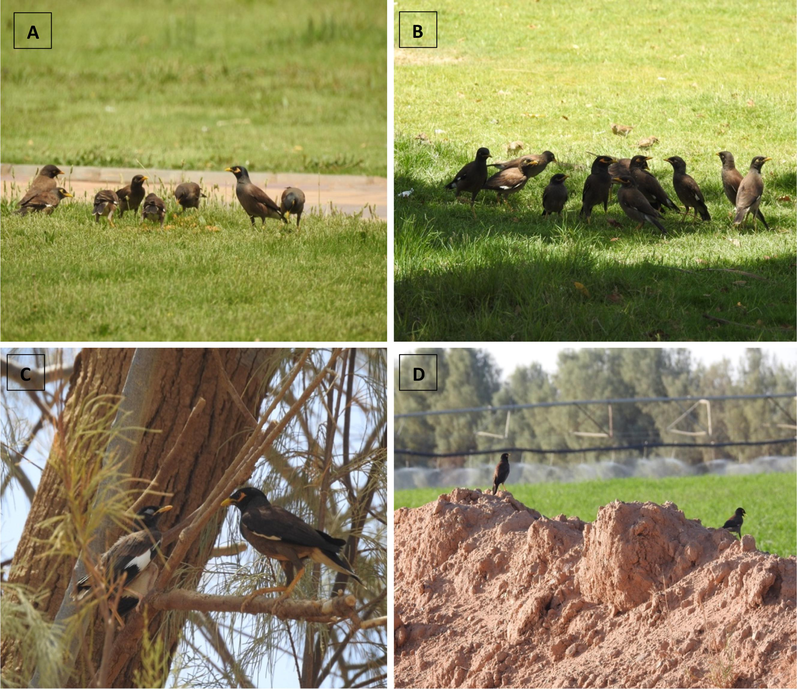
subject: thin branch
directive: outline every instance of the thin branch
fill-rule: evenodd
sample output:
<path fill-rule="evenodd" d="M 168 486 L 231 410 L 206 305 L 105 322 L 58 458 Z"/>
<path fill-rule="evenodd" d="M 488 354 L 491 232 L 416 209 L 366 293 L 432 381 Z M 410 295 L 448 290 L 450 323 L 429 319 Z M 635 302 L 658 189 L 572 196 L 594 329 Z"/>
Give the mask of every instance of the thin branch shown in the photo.
<path fill-rule="evenodd" d="M 372 678 L 365 680 L 362 682 L 351 685 L 351 689 L 357 689 L 371 685 L 377 682 L 381 682 L 387 679 L 387 674 L 382 674 L 382 675 Z"/>
<path fill-rule="evenodd" d="M 220 371 L 223 380 L 230 394 L 231 399 L 236 406 L 253 427 L 258 427 L 258 421 L 247 407 L 228 375 L 223 363 L 218 349 L 214 348 L 212 351 L 214 359 Z"/>
<path fill-rule="evenodd" d="M 368 629 L 379 626 L 387 627 L 388 617 L 386 616 L 381 616 L 383 617 L 373 618 L 362 622 L 361 629 Z"/>

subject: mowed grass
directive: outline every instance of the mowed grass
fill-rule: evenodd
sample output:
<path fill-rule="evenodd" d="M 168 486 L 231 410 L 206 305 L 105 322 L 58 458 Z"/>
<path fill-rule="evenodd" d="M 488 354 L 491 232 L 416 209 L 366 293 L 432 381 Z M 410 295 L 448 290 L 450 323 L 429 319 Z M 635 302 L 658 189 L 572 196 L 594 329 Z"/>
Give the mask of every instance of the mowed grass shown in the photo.
<path fill-rule="evenodd" d="M 242 209 L 213 202 L 183 216 L 169 212 L 163 232 L 156 223 L 139 224 L 140 217 L 129 213 L 115 220 L 115 228 L 93 222 L 90 204 L 65 199 L 50 218 L 36 213 L 23 218 L 11 212 L 16 200 L 2 203 L 3 288 L 2 293 L 2 339 L 10 341 L 381 341 L 386 338 L 386 223 L 339 214 L 326 217 L 304 214 L 299 232 L 293 219 L 288 227 L 276 220 L 253 226 Z"/>
<path fill-rule="evenodd" d="M 700 519 L 703 526 L 719 528 L 741 505 L 747 512 L 741 532 L 754 535 L 758 549 L 787 557 L 797 554 L 797 484 L 794 473 L 770 473 L 742 476 L 707 476 L 657 479 L 632 478 L 572 483 L 515 484 L 506 486 L 517 500 L 551 518 L 558 515 L 577 516 L 586 521 L 594 521 L 600 507 L 615 500 L 658 503 L 673 501 L 688 519 Z M 394 498 L 395 507 L 418 507 L 434 500 L 453 489 L 431 488 L 395 491 Z"/>
<path fill-rule="evenodd" d="M 5 163 L 140 167 L 149 168 L 221 169 L 236 162 L 252 170 L 386 175 L 387 30 L 384 6 L 367 0 L 340 0 L 324 5 L 308 0 L 279 3 L 244 0 L 196 0 L 186 3 L 157 0 L 83 3 L 64 1 L 55 8 L 42 0 L 10 0 L 2 5 L 2 156 Z M 53 50 L 13 50 L 13 12 L 53 12 Z"/>
<path fill-rule="evenodd" d="M 793 6 L 781 0 L 757 3 L 754 12 L 743 0 L 659 3 L 642 13 L 634 5 L 608 2 L 515 4 L 444 0 L 438 4 L 440 33 L 438 50 L 396 50 L 395 91 L 395 193 L 413 189 L 411 196 L 395 198 L 395 339 L 420 341 L 545 340 L 561 341 L 794 340 L 797 297 L 795 263 L 795 96 L 781 85 L 792 82 L 795 69 Z M 680 155 L 707 198 L 712 222 L 683 222 L 672 213 L 665 215 L 666 238 L 649 224 L 638 230 L 614 201 L 607 215 L 623 224 L 619 229 L 608 225 L 602 207 L 594 210 L 591 226 L 579 219 L 581 192 L 593 158 L 590 152 L 628 158 L 640 152 L 655 157 L 648 164 L 676 203 L 668 155 Z M 551 149 L 559 159 L 501 208 L 492 193 L 482 192 L 476 204 L 477 219 L 443 187 L 482 145 L 489 147 L 495 159 L 508 159 L 507 142 L 524 141 L 524 153 Z M 761 208 L 772 229 L 733 226 L 720 178 L 719 150 L 731 150 L 743 175 L 755 154 L 773 158 L 764 167 L 765 191 Z M 564 218 L 542 219 L 541 192 L 555 172 L 567 173 L 570 196 Z M 627 138 L 611 134 L 612 122 L 635 127 Z M 660 143 L 641 151 L 636 142 L 653 135 Z"/>

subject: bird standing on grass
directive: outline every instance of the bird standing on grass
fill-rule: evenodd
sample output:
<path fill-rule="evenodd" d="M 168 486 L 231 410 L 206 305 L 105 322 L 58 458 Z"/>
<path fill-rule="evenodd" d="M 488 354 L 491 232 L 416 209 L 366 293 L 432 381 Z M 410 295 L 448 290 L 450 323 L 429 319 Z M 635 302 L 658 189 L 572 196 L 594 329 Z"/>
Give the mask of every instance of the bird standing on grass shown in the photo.
<path fill-rule="evenodd" d="M 558 213 L 561 217 L 562 211 L 568 199 L 568 191 L 564 183 L 568 176 L 564 174 L 558 173 L 553 176 L 544 191 L 542 199 L 543 209 L 542 217 L 546 217 L 554 213 Z"/>
<path fill-rule="evenodd" d="M 657 211 L 664 212 L 664 208 L 668 208 L 680 213 L 680 209 L 669 197 L 666 193 L 656 177 L 649 172 L 647 161 L 652 158 L 642 155 L 637 155 L 632 158 L 630 162 L 630 168 L 631 176 L 637 188 L 647 199 L 652 207 Z"/>
<path fill-rule="evenodd" d="M 148 220 L 159 221 L 161 228 L 163 228 L 165 213 L 165 205 L 163 200 L 154 193 L 150 193 L 145 198 L 142 209 L 142 220 Z"/>
<path fill-rule="evenodd" d="M 698 211 L 703 221 L 710 221 L 711 218 L 706 205 L 704 197 L 697 183 L 690 175 L 686 174 L 686 164 L 684 160 L 678 156 L 672 156 L 664 160 L 673 166 L 673 186 L 679 199 L 685 206 L 684 219 L 688 215 L 690 208 L 694 208 L 694 216 L 696 220 Z"/>
<path fill-rule="evenodd" d="M 495 167 L 503 170 L 511 168 L 519 168 L 529 159 L 535 163 L 535 165 L 529 178 L 534 177 L 543 172 L 550 162 L 556 161 L 555 155 L 550 151 L 547 150 L 540 154 L 531 154 L 526 156 L 522 156 L 508 161 L 492 163 L 489 167 Z"/>
<path fill-rule="evenodd" d="M 503 202 L 509 194 L 517 193 L 524 188 L 528 180 L 533 176 L 533 172 L 538 163 L 530 156 L 523 158 L 524 162 L 519 167 L 512 167 L 504 169 L 493 175 L 485 182 L 484 189 L 489 190 L 496 191 L 498 196 L 499 202 Z"/>
<path fill-rule="evenodd" d="M 739 186 L 743 178 L 740 172 L 736 169 L 734 157 L 729 151 L 721 151 L 715 154 L 721 158 L 722 166 L 721 177 L 725 194 L 733 206 L 736 207 L 736 199 Z"/>
<path fill-rule="evenodd" d="M 26 194 L 26 200 L 16 212 L 18 214 L 24 216 L 31 212 L 38 212 L 43 211 L 46 215 L 50 215 L 59 204 L 62 199 L 68 197 L 74 196 L 62 187 L 55 187 L 55 188 L 38 192 L 32 196 Z"/>
<path fill-rule="evenodd" d="M 641 228 L 644 222 L 649 222 L 658 228 L 666 236 L 666 229 L 660 222 L 661 215 L 652 206 L 641 191 L 636 188 L 633 178 L 627 176 L 618 176 L 612 181 L 621 185 L 617 195 L 619 204 L 628 217 L 638 222 L 637 229 Z"/>
<path fill-rule="evenodd" d="M 119 206 L 120 201 L 116 192 L 109 190 L 101 190 L 95 195 L 93 209 L 93 214 L 97 223 L 101 216 L 107 217 L 109 224 L 114 227 L 112 219 L 114 213 Z"/>
<path fill-rule="evenodd" d="M 738 190 L 736 198 L 736 215 L 733 223 L 738 226 L 745 220 L 748 214 L 752 214 L 754 218 L 754 230 L 757 229 L 757 219 L 761 219 L 767 229 L 770 229 L 759 208 L 760 203 L 764 188 L 764 182 L 760 172 L 764 163 L 772 158 L 761 156 L 757 156 L 752 159 L 749 171 L 740 184 Z"/>
<path fill-rule="evenodd" d="M 52 191 L 56 189 L 58 185 L 56 179 L 57 176 L 65 174 L 56 165 L 46 165 L 40 170 L 38 175 L 34 179 L 26 193 L 17 205 L 21 207 L 26 205 L 32 199 L 37 195 L 43 192 Z"/>
<path fill-rule="evenodd" d="M 495 495 L 500 485 L 504 484 L 510 472 L 509 457 L 509 453 L 503 453 L 498 464 L 495 467 L 493 479 L 493 487 L 492 494 Z"/>
<path fill-rule="evenodd" d="M 297 188 L 287 186 L 281 196 L 280 203 L 280 209 L 285 217 L 288 218 L 292 212 L 296 215 L 297 223 L 297 229 L 299 228 L 301 217 L 305 202 L 305 195 L 303 191 Z"/>
<path fill-rule="evenodd" d="M 241 205 L 250 218 L 251 224 L 255 226 L 255 218 L 259 216 L 264 226 L 266 218 L 281 219 L 284 223 L 288 223 L 282 212 L 275 202 L 265 192 L 251 182 L 247 169 L 241 166 L 235 165 L 224 170 L 234 174 L 237 180 L 236 189 L 236 195 Z"/>
<path fill-rule="evenodd" d="M 723 528 L 728 530 L 728 531 L 737 533 L 741 539 L 741 528 L 743 523 L 743 519 L 746 514 L 745 510 L 740 507 L 735 510 L 734 516 L 727 520 L 723 526 Z"/>
<path fill-rule="evenodd" d="M 118 600 L 115 610 L 117 617 L 123 615 L 137 605 L 147 593 L 158 573 L 158 567 L 153 562 L 160 547 L 162 535 L 157 526 L 160 515 L 172 509 L 171 504 L 163 507 L 147 506 L 138 511 L 135 522 L 141 529 L 121 537 L 101 557 L 99 567 L 110 589 L 117 589 L 112 593 Z M 78 581 L 72 594 L 72 600 L 81 600 L 90 592 L 93 583 L 87 574 Z"/>
<path fill-rule="evenodd" d="M 606 155 L 600 155 L 595 158 L 592 165 L 591 172 L 585 182 L 582 194 L 582 205 L 580 213 L 590 224 L 592 207 L 602 204 L 606 213 L 612 181 L 609 171 L 609 166 L 618 162 L 616 158 Z"/>
<path fill-rule="evenodd" d="M 465 165 L 461 169 L 450 183 L 446 185 L 446 189 L 454 189 L 456 192 L 456 198 L 459 199 L 460 194 L 467 192 L 471 192 L 471 199 L 470 203 L 472 214 L 475 221 L 476 217 L 474 207 L 475 199 L 480 191 L 484 186 L 488 177 L 486 160 L 491 156 L 489 149 L 482 147 L 478 149 L 475 160 Z"/>
<path fill-rule="evenodd" d="M 142 184 L 149 178 L 143 175 L 137 174 L 132 179 L 130 184 L 120 189 L 116 192 L 120 202 L 119 208 L 121 217 L 127 209 L 136 213 L 145 196 L 145 191 Z"/>
<path fill-rule="evenodd" d="M 200 186 L 196 183 L 192 182 L 185 182 L 180 184 L 175 188 L 174 195 L 178 203 L 184 211 L 189 208 L 199 208 L 200 198 L 207 196 L 201 190 Z"/>

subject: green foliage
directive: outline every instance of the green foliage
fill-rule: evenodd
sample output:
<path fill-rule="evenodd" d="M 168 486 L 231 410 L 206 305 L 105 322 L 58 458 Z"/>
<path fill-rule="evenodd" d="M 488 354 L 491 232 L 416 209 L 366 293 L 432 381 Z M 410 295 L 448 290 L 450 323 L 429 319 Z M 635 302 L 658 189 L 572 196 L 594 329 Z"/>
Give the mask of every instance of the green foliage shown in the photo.
<path fill-rule="evenodd" d="M 703 525 L 718 528 L 732 515 L 736 507 L 743 506 L 747 513 L 741 533 L 754 535 L 758 549 L 787 557 L 797 554 L 797 483 L 792 472 L 739 476 L 706 476 L 662 479 L 631 478 L 574 483 L 518 484 L 507 486 L 515 498 L 548 517 L 560 515 L 577 516 L 586 521 L 593 521 L 600 507 L 615 500 L 663 503 L 673 501 L 689 519 L 700 519 Z M 394 507 L 417 507 L 432 501 L 451 489 L 415 489 L 395 492 Z"/>
<path fill-rule="evenodd" d="M 743 1 L 691 3 L 677 0 L 642 14 L 633 4 L 456 2 L 444 0 L 435 7 L 445 19 L 445 37 L 436 51 L 398 50 L 395 78 L 395 191 L 414 189 L 413 195 L 395 199 L 395 335 L 398 340 L 430 341 L 541 340 L 561 341 L 794 340 L 795 306 L 795 95 L 781 84 L 791 82 L 795 70 L 792 7 L 776 0 L 758 4 L 753 14 Z M 660 141 L 649 151 L 651 168 L 672 195 L 672 167 L 661 159 L 679 154 L 706 195 L 712 222 L 682 222 L 670 212 L 665 218 L 666 239 L 648 225 L 637 231 L 615 202 L 607 214 L 621 223 L 620 229 L 607 225 L 602 208 L 594 211 L 591 226 L 578 218 L 582 188 L 595 152 L 628 157 L 640 152 L 637 141 L 655 135 Z M 511 208 L 497 206 L 494 195 L 483 191 L 476 205 L 477 222 L 444 186 L 481 146 L 488 146 L 496 159 L 506 159 L 507 142 L 525 141 L 524 153 L 551 149 L 559 159 L 515 196 Z M 773 158 L 764 169 L 765 188 L 762 210 L 772 229 L 732 226 L 720 179 L 719 150 L 732 150 L 743 175 L 754 155 L 763 153 Z M 554 172 L 566 172 L 570 198 L 563 220 L 541 219 L 541 192 Z M 611 134 L 612 122 L 635 126 L 628 138 Z M 745 15 L 744 32 L 738 30 L 738 17 Z M 616 27 L 634 27 L 631 34 Z"/>

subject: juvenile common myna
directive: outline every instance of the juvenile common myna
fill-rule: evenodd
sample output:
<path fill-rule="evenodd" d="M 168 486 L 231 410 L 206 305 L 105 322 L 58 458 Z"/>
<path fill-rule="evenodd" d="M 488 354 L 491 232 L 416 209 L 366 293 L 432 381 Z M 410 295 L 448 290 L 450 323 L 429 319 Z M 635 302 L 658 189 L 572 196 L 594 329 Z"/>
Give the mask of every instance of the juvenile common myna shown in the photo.
<path fill-rule="evenodd" d="M 26 195 L 27 199 L 15 213 L 25 216 L 30 212 L 38 212 L 43 211 L 46 215 L 50 215 L 59 204 L 62 198 L 74 196 L 62 187 L 56 187 L 52 189 L 40 191 L 32 196 Z"/>
<path fill-rule="evenodd" d="M 672 156 L 663 160 L 673 165 L 673 186 L 679 199 L 685 206 L 684 218 L 688 215 L 690 208 L 694 208 L 695 220 L 699 211 L 702 221 L 710 221 L 711 217 L 706 206 L 704 197 L 697 183 L 691 176 L 686 173 L 686 164 L 684 160 L 678 156 Z"/>
<path fill-rule="evenodd" d="M 585 182 L 582 194 L 582 206 L 579 214 L 587 218 L 589 224 L 591 220 L 591 214 L 593 206 L 602 204 L 606 213 L 607 210 L 609 195 L 612 184 L 612 179 L 609 173 L 610 165 L 617 163 L 617 159 L 607 155 L 600 155 L 595 158 L 592 165 L 591 172 Z"/>
<path fill-rule="evenodd" d="M 554 154 L 548 150 L 540 154 L 534 154 L 523 156 L 508 161 L 493 163 L 489 167 L 495 167 L 500 169 L 519 168 L 527 159 L 531 159 L 537 165 L 532 169 L 532 173 L 529 177 L 534 177 L 543 172 L 549 163 L 556 160 Z"/>
<path fill-rule="evenodd" d="M 760 172 L 764 163 L 772 158 L 761 156 L 757 156 L 752 159 L 749 171 L 740 184 L 738 190 L 736 200 L 736 215 L 733 223 L 738 226 L 745 220 L 748 214 L 754 214 L 754 229 L 757 229 L 757 219 L 761 219 L 767 229 L 770 230 L 759 207 L 764 188 L 764 182 Z"/>
<path fill-rule="evenodd" d="M 740 172 L 736 169 L 733 154 L 727 151 L 720 151 L 715 155 L 719 156 L 722 162 L 722 168 L 721 177 L 725 194 L 728 199 L 735 208 L 738 189 L 741 183 L 743 178 Z"/>
<path fill-rule="evenodd" d="M 40 192 L 53 190 L 57 188 L 57 182 L 55 178 L 59 175 L 66 174 L 54 165 L 46 165 L 40 170 L 38 175 L 34 179 L 26 193 L 17 205 L 21 207 L 24 205 Z"/>
<path fill-rule="evenodd" d="M 497 192 L 499 201 L 504 201 L 507 195 L 515 193 L 523 189 L 527 182 L 531 178 L 534 169 L 537 165 L 530 155 L 523 159 L 525 162 L 518 167 L 513 167 L 504 169 L 493 175 L 485 182 L 484 189 Z"/>
<path fill-rule="evenodd" d="M 666 230 L 659 220 L 660 216 L 659 212 L 654 209 L 640 190 L 636 188 L 635 184 L 632 178 L 628 176 L 620 176 L 612 179 L 612 181 L 622 185 L 617 195 L 618 201 L 626 215 L 639 223 L 637 230 L 641 227 L 644 222 L 648 222 L 654 225 L 664 234 L 666 234 Z"/>
<path fill-rule="evenodd" d="M 285 217 L 289 218 L 290 214 L 295 213 L 297 220 L 297 229 L 298 229 L 305 202 L 305 195 L 303 191 L 297 188 L 291 187 L 286 187 L 282 194 L 280 201 L 280 209 Z"/>
<path fill-rule="evenodd" d="M 101 190 L 95 196 L 94 201 L 93 212 L 96 222 L 99 222 L 100 216 L 104 216 L 108 218 L 109 223 L 113 228 L 113 223 L 112 218 L 114 213 L 119 206 L 120 201 L 116 192 L 109 190 Z"/>
<path fill-rule="evenodd" d="M 568 176 L 564 174 L 558 173 L 553 176 L 544 191 L 542 199 L 543 211 L 542 216 L 545 217 L 554 213 L 558 213 L 561 217 L 562 211 L 568 199 L 568 191 L 564 183 Z"/>
<path fill-rule="evenodd" d="M 630 176 L 631 172 L 630 169 L 631 158 L 621 158 L 612 163 L 609 168 L 609 173 L 610 177 Z"/>
<path fill-rule="evenodd" d="M 479 192 L 484 186 L 488 177 L 486 160 L 492 156 L 487 148 L 482 147 L 478 149 L 475 160 L 465 165 L 461 169 L 450 183 L 446 185 L 446 189 L 455 189 L 456 197 L 458 200 L 461 193 L 471 192 L 471 199 L 470 204 L 473 217 L 475 219 L 474 201 Z"/>
<path fill-rule="evenodd" d="M 138 511 L 134 524 L 141 529 L 121 537 L 100 558 L 99 569 L 110 589 L 119 587 L 115 593 L 119 598 L 115 613 L 122 615 L 132 609 L 147 593 L 158 572 L 158 566 L 152 563 L 160 546 L 162 534 L 156 526 L 160 515 L 172 509 L 171 504 L 163 507 L 147 506 Z M 77 582 L 71 597 L 75 600 L 80 600 L 85 597 L 93 585 L 87 574 Z"/>
<path fill-rule="evenodd" d="M 245 212 L 249 215 L 253 227 L 257 216 L 261 219 L 263 226 L 267 217 L 281 220 L 285 223 L 288 223 L 277 204 L 262 190 L 251 182 L 246 168 L 237 165 L 224 169 L 234 174 L 237 180 L 236 189 L 236 195 Z"/>
<path fill-rule="evenodd" d="M 206 197 L 197 183 L 191 182 L 185 182 L 178 185 L 174 192 L 175 198 L 184 211 L 188 208 L 199 208 L 200 197 Z"/>
<path fill-rule="evenodd" d="M 132 178 L 132 183 L 120 189 L 116 192 L 120 202 L 119 207 L 120 213 L 123 217 L 124 212 L 130 210 L 136 213 L 140 205 L 145 196 L 145 191 L 142 184 L 148 179 L 148 177 L 138 174 Z"/>
<path fill-rule="evenodd" d="M 161 228 L 163 227 L 165 214 L 165 205 L 162 199 L 152 192 L 145 197 L 142 209 L 142 220 L 148 220 L 159 221 Z"/>
<path fill-rule="evenodd" d="M 648 171 L 647 160 L 652 158 L 642 155 L 637 155 L 632 158 L 630 162 L 630 170 L 631 176 L 637 188 L 648 200 L 654 209 L 663 213 L 663 208 L 669 208 L 680 213 L 680 208 L 670 199 L 657 179 L 653 174 Z"/>
<path fill-rule="evenodd" d="M 289 597 L 304 572 L 303 560 L 309 559 L 352 577 L 357 582 L 362 583 L 350 566 L 339 557 L 339 551 L 346 544 L 345 540 L 334 538 L 323 532 L 313 528 L 291 512 L 271 504 L 261 490 L 253 487 L 244 487 L 222 502 L 221 507 L 235 505 L 240 511 L 240 531 L 244 538 L 260 553 L 270 558 L 278 560 L 286 576 L 288 586 L 260 589 L 248 597 L 244 604 L 262 592 L 283 591 L 281 598 Z M 299 571 L 294 577 L 294 570 Z"/>
<path fill-rule="evenodd" d="M 493 479 L 493 487 L 492 494 L 495 495 L 500 485 L 504 484 L 510 472 L 509 457 L 509 453 L 503 453 L 498 464 L 495 467 Z"/>
<path fill-rule="evenodd" d="M 727 520 L 723 526 L 723 528 L 728 530 L 728 531 L 737 533 L 741 538 L 741 529 L 743 522 L 743 518 L 746 514 L 745 510 L 740 507 L 735 510 L 734 516 Z"/>

